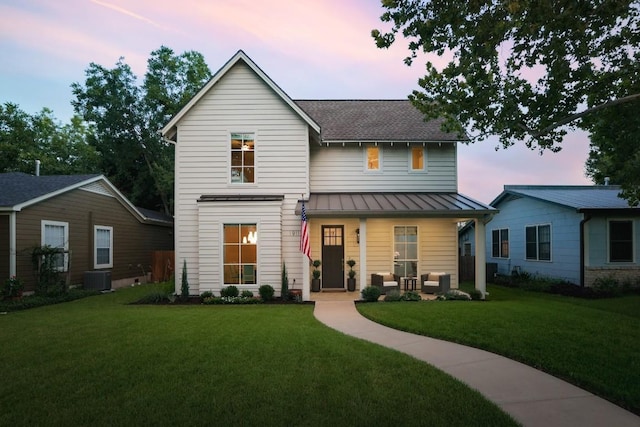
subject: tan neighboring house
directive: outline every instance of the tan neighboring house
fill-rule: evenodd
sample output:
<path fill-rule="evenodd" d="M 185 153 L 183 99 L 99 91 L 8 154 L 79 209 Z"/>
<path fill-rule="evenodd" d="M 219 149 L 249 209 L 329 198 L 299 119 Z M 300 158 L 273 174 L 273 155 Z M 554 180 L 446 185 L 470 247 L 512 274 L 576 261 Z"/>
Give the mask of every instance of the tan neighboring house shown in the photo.
<path fill-rule="evenodd" d="M 65 253 L 59 260 L 59 270 L 70 285 L 82 284 L 85 277 L 85 272 L 108 272 L 113 287 L 133 283 L 135 279 L 144 280 L 151 263 L 152 251 L 173 250 L 173 223 L 172 218 L 155 212 L 135 207 L 103 175 L 75 175 L 37 176 L 15 172 L 0 174 L 0 276 L 2 281 L 11 276 L 17 276 L 25 286 L 25 291 L 33 291 L 36 284 L 32 256 L 34 248 L 46 245 L 59 248 Z"/>
<path fill-rule="evenodd" d="M 261 284 L 270 284 L 279 292 L 282 266 L 286 265 L 290 284 L 303 291 L 303 299 L 310 299 L 311 270 L 309 259 L 300 252 L 301 208 L 304 201 L 309 226 L 312 258 L 321 260 L 322 290 L 345 290 L 349 259 L 354 259 L 358 291 L 371 284 L 371 274 L 390 271 L 400 276 L 417 276 L 434 271 L 451 273 L 451 287 L 458 287 L 457 223 L 471 219 L 477 221 L 478 240 L 485 240 L 484 223 L 496 210 L 457 192 L 457 135 L 442 132 L 439 121 L 428 121 L 406 100 L 293 100 L 242 51 L 238 51 L 162 130 L 163 137 L 175 143 L 175 177 L 176 265 L 181 266 L 186 259 L 191 293 L 216 292 L 230 284 L 256 292 Z M 476 252 L 477 268 L 476 287 L 485 290 L 484 251 Z"/>

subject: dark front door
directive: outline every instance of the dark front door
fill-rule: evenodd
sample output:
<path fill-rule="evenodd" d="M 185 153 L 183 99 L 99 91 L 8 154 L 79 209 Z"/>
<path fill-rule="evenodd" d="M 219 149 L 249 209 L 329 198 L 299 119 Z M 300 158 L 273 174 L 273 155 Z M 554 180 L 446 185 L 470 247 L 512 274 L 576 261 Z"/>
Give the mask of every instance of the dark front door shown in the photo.
<path fill-rule="evenodd" d="M 322 226 L 322 233 L 323 237 L 322 246 L 322 287 L 328 289 L 340 289 L 344 288 L 344 226 L 333 226 Z"/>

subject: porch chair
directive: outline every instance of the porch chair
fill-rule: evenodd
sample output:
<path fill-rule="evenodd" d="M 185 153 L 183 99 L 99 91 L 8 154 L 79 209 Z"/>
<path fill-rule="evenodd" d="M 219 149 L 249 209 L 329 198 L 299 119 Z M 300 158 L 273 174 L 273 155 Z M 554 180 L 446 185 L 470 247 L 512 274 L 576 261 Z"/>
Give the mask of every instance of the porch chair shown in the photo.
<path fill-rule="evenodd" d="M 421 275 L 421 293 L 445 293 L 450 290 L 450 274 L 443 272 L 433 272 Z"/>
<path fill-rule="evenodd" d="M 388 272 L 383 272 L 381 273 L 373 273 L 371 276 L 371 286 L 375 286 L 379 288 L 383 296 L 388 291 L 395 289 L 400 290 L 400 278 L 398 275 Z"/>

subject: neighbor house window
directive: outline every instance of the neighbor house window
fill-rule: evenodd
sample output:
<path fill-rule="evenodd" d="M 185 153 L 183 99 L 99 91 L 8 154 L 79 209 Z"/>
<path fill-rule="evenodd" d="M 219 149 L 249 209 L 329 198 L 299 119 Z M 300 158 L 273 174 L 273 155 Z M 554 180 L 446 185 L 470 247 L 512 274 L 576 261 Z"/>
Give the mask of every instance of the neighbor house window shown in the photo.
<path fill-rule="evenodd" d="M 425 169 L 425 160 L 424 151 L 425 153 L 424 147 L 412 147 L 410 152 L 411 156 L 411 171 L 421 171 Z"/>
<path fill-rule="evenodd" d="M 41 223 L 41 245 L 59 249 L 60 253 L 54 256 L 54 268 L 58 271 L 66 271 L 68 263 L 69 237 L 69 224 L 66 222 L 51 221 L 43 220 Z"/>
<path fill-rule="evenodd" d="M 366 169 L 369 171 L 379 171 L 381 164 L 381 156 L 380 147 L 376 146 L 371 146 L 366 148 Z"/>
<path fill-rule="evenodd" d="M 231 133 L 231 166 L 230 175 L 231 183 L 255 183 L 255 141 L 253 133 Z"/>
<path fill-rule="evenodd" d="M 528 260 L 551 261 L 551 226 L 547 224 L 545 225 L 525 226 L 526 250 L 526 259 Z"/>
<path fill-rule="evenodd" d="M 417 226 L 394 226 L 394 273 L 404 277 L 411 276 L 416 277 L 418 270 L 418 257 Z"/>
<path fill-rule="evenodd" d="M 609 222 L 609 262 L 633 262 L 633 224 L 631 220 L 613 220 Z"/>
<path fill-rule="evenodd" d="M 492 230 L 492 257 L 497 258 L 509 258 L 509 230 L 505 228 L 506 229 L 496 229 Z"/>
<path fill-rule="evenodd" d="M 223 250 L 224 264 L 224 283 L 228 285 L 251 284 L 257 283 L 257 228 L 256 224 L 225 224 L 223 233 L 224 235 Z"/>
<path fill-rule="evenodd" d="M 113 228 L 106 226 L 94 226 L 94 268 L 96 269 L 113 267 Z"/>

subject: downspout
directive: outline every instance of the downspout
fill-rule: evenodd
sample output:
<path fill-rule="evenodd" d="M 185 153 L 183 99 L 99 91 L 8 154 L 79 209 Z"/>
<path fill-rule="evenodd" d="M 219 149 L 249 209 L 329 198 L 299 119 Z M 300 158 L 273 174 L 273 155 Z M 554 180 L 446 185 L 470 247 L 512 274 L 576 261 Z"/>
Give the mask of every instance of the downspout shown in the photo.
<path fill-rule="evenodd" d="M 583 287 L 585 286 L 585 275 L 584 271 L 585 267 L 585 223 L 592 219 L 591 215 L 585 214 L 584 218 L 580 222 L 580 286 Z"/>
<path fill-rule="evenodd" d="M 9 215 L 9 276 L 17 276 L 17 264 L 16 260 L 17 252 L 17 233 L 16 226 L 17 222 L 16 220 L 17 212 L 12 210 Z"/>

